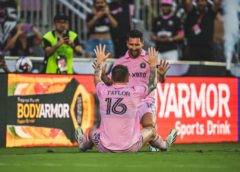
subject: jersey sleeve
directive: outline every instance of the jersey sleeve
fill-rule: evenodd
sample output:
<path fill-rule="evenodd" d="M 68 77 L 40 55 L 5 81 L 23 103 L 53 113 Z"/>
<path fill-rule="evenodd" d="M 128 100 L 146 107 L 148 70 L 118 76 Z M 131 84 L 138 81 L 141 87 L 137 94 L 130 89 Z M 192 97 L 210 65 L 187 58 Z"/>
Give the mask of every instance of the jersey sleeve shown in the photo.
<path fill-rule="evenodd" d="M 102 96 L 102 92 L 105 88 L 106 90 L 106 86 L 103 82 L 99 82 L 96 86 L 96 93 L 99 98 L 103 97 Z"/>
<path fill-rule="evenodd" d="M 137 93 L 138 94 L 139 94 L 141 98 L 145 98 L 148 94 L 148 86 L 144 84 L 142 85 L 140 85 L 134 86 L 134 88 Z"/>
<path fill-rule="evenodd" d="M 145 100 L 142 100 L 137 108 L 137 114 L 139 115 L 140 119 L 143 119 L 141 118 L 145 115 L 143 114 L 150 113 L 154 115 L 156 114 L 156 109 L 155 104 L 152 100 L 148 99 L 143 99 Z"/>

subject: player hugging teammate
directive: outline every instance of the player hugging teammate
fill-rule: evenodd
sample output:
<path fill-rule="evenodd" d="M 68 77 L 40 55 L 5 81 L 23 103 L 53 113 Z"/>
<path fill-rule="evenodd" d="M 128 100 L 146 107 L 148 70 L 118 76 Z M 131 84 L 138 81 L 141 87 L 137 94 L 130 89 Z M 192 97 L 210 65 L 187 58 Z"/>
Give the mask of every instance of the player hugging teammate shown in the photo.
<path fill-rule="evenodd" d="M 165 61 L 161 60 L 159 64 L 157 58 L 158 54 L 154 47 L 150 47 L 147 53 L 143 48 L 144 44 L 143 39 L 143 34 L 137 30 L 132 30 L 129 34 L 127 41 L 128 50 L 124 56 L 116 61 L 111 72 L 111 78 L 106 75 L 104 63 L 110 54 L 105 52 L 105 46 L 100 45 L 96 46 L 95 50 L 96 58 L 94 78 L 95 78 L 96 91 L 100 104 L 100 116 L 101 118 L 100 127 L 92 129 L 87 133 L 82 132 L 81 128 L 77 128 L 75 134 L 80 149 L 83 151 L 90 149 L 95 145 L 98 151 L 103 152 L 136 152 L 140 150 L 142 146 L 148 143 L 154 148 L 162 150 L 167 150 L 176 139 L 177 135 L 177 129 L 172 129 L 165 141 L 157 133 L 156 129 L 155 102 L 154 97 L 156 85 L 158 80 L 164 82 L 166 72 L 169 68 L 169 64 Z"/>

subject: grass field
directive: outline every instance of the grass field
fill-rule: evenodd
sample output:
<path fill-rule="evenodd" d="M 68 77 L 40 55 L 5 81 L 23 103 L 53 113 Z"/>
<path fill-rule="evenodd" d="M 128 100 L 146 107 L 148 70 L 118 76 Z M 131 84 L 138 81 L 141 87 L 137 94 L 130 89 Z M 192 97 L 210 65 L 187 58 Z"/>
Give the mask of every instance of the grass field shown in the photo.
<path fill-rule="evenodd" d="M 99 153 L 95 151 L 91 151 L 83 153 L 79 153 L 77 148 L 14 148 L 8 149 L 0 148 L 0 172 L 16 171 L 21 172 L 40 172 L 53 171 L 60 172 L 65 171 L 72 172 L 76 171 L 77 172 L 91 171 L 98 172 L 100 171 L 105 172 L 125 172 L 129 171 L 148 172 L 167 172 L 171 171 L 176 172 L 195 172 L 199 171 L 203 172 L 214 171 L 218 172 L 222 171 L 227 172 L 234 172 L 240 171 L 240 144 L 227 143 L 223 144 L 206 144 L 202 145 L 198 144 L 188 145 L 175 145 L 167 152 L 149 152 L 145 150 L 137 153 L 114 154 L 106 153 Z"/>

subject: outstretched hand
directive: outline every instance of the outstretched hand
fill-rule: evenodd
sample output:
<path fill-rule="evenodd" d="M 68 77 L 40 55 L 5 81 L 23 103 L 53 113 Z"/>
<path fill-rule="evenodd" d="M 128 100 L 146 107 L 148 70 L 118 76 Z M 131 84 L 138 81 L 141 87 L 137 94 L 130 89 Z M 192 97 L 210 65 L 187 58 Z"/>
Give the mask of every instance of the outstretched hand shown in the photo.
<path fill-rule="evenodd" d="M 168 71 L 170 67 L 169 63 L 165 60 L 161 59 L 159 64 L 157 66 L 157 71 L 159 76 L 165 76 L 167 71 Z"/>
<path fill-rule="evenodd" d="M 151 47 L 148 49 L 148 52 L 149 58 L 148 62 L 151 68 L 156 66 L 157 65 L 157 61 L 158 53 L 155 48 Z"/>
<path fill-rule="evenodd" d="M 106 46 L 104 45 L 99 44 L 99 46 L 98 44 L 94 50 L 96 56 L 97 62 L 97 64 L 101 64 L 109 57 L 110 53 L 105 54 L 107 53 L 105 53 Z"/>

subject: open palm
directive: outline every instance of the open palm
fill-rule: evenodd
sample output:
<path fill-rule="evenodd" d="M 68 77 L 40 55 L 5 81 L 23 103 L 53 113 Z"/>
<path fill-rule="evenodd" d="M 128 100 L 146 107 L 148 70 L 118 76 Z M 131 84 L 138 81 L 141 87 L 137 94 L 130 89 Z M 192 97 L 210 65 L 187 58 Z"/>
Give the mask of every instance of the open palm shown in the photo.
<path fill-rule="evenodd" d="M 150 66 L 151 67 L 155 67 L 157 64 L 157 60 L 158 54 L 155 48 L 151 47 L 148 49 L 148 52 L 149 58 L 148 62 Z"/>
<path fill-rule="evenodd" d="M 163 60 L 160 60 L 160 62 L 157 66 L 158 75 L 163 76 L 164 76 L 169 69 L 170 67 L 169 63 L 165 60 L 161 59 Z"/>
<path fill-rule="evenodd" d="M 109 57 L 110 53 L 105 54 L 107 53 L 105 53 L 106 46 L 104 45 L 98 44 L 100 45 L 97 45 L 95 49 L 94 50 L 94 51 L 96 55 L 97 63 L 100 64 L 101 64 Z"/>

